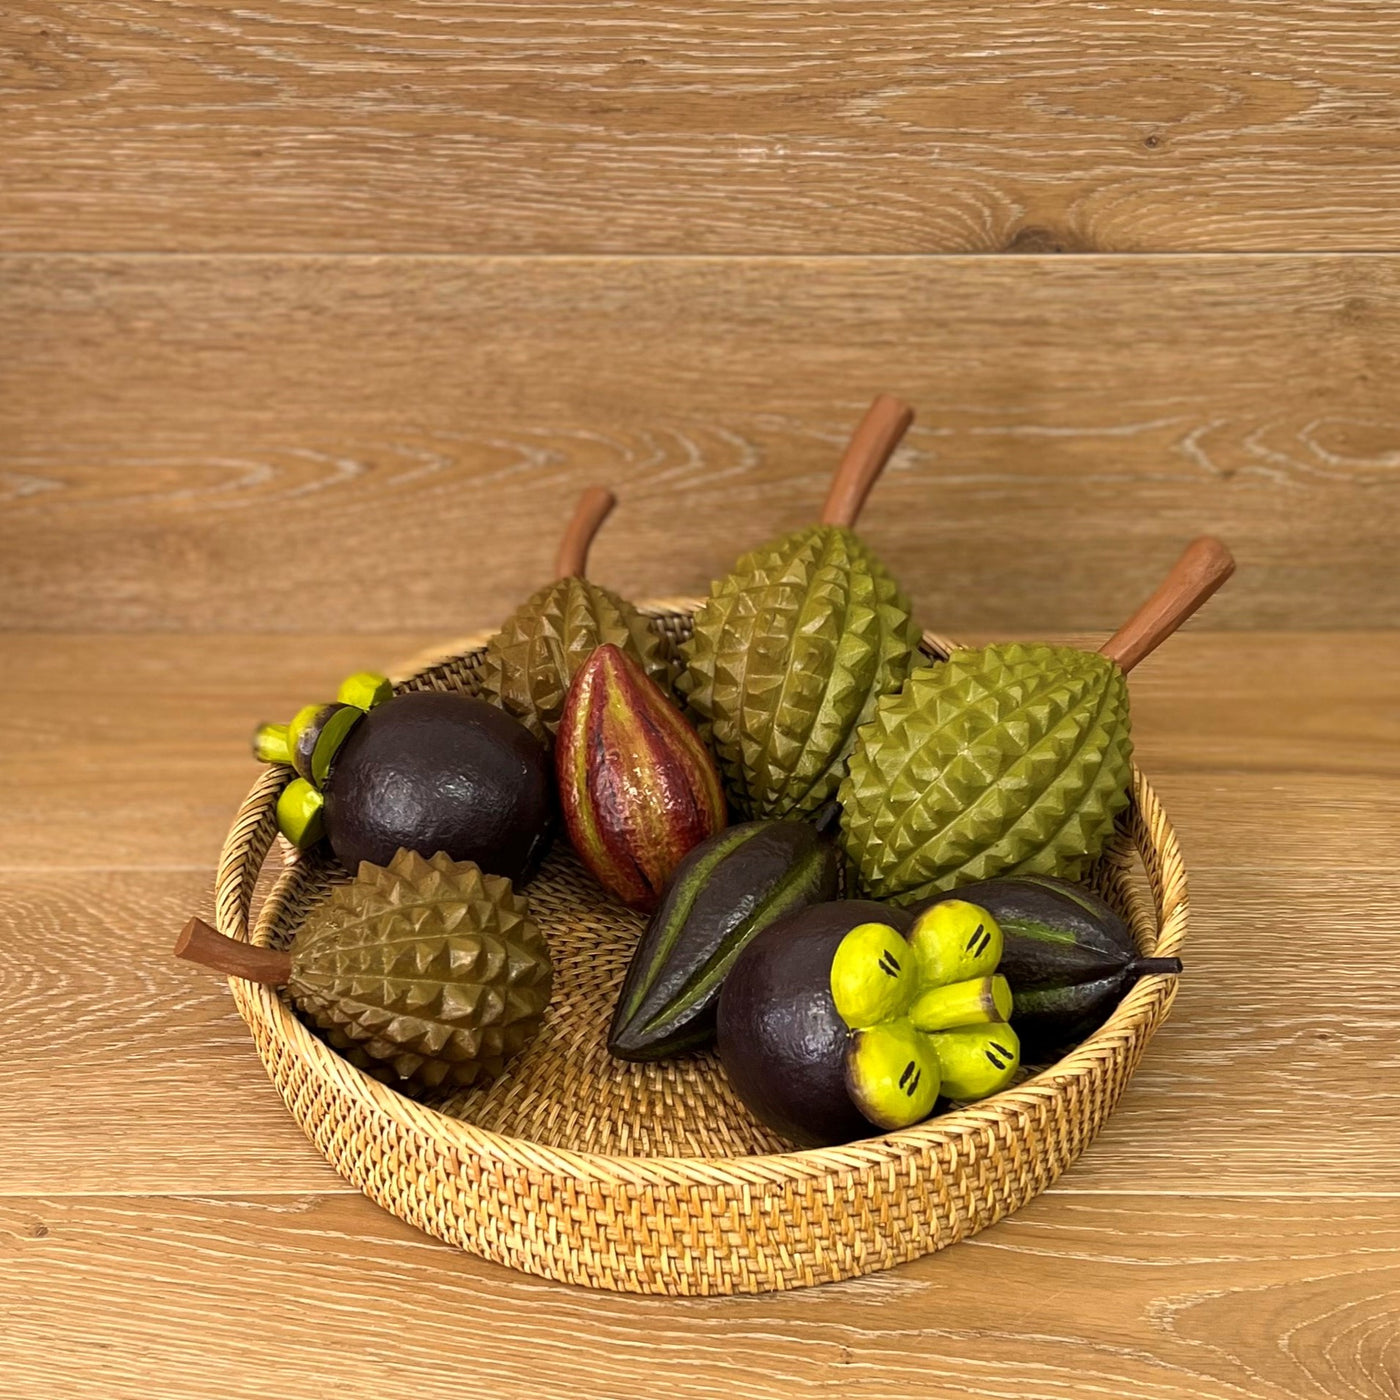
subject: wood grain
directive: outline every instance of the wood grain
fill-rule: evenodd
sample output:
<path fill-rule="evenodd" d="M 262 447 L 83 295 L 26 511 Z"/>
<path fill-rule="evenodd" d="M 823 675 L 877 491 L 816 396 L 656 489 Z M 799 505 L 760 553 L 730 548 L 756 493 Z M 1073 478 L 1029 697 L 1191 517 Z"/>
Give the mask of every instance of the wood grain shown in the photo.
<path fill-rule="evenodd" d="M 1319 1190 L 1400 1193 L 1400 1124 L 1400 970 L 1391 956 L 1400 922 L 1400 896 L 1392 874 L 1294 870 L 1197 872 L 1191 882 L 1192 922 L 1179 998 L 1121 1104 L 1093 1149 L 1065 1181 L 1067 1189 L 1113 1189 L 1287 1192 L 1303 1180 Z"/>
<path fill-rule="evenodd" d="M 683 1302 L 599 1294 L 527 1278 L 450 1252 L 356 1197 L 14 1199 L 0 1202 L 0 1265 L 6 1277 L 0 1370 L 25 1397 L 59 1395 L 71 1400 L 227 1400 L 303 1393 L 372 1400 L 387 1394 L 488 1393 L 506 1400 L 630 1400 L 664 1393 L 680 1400 L 774 1400 L 838 1394 L 851 1400 L 960 1400 L 968 1395 L 1068 1400 L 1103 1394 L 1119 1400 L 1385 1400 L 1400 1392 L 1400 1201 L 1115 1196 L 1039 1198 L 1010 1220 L 949 1251 L 877 1277 L 790 1294 Z"/>
<path fill-rule="evenodd" d="M 734 0 L 517 5 L 484 0 L 269 0 L 256 7 L 35 0 L 0 15 L 0 836 L 0 1395 L 33 1400 L 185 1400 L 459 1394 L 616 1400 L 1023 1398 L 1027 1400 L 1396 1400 L 1400 1395 L 1400 708 L 1400 632 L 1400 584 L 1399 256 L 1400 198 L 1400 80 L 1392 14 L 1366 0 L 876 6 L 756 7 Z M 592 556 L 595 575 L 634 597 L 700 592 L 741 547 L 815 517 L 848 428 L 878 389 L 911 399 L 921 414 L 862 522 L 930 625 L 959 636 L 1108 633 L 1195 533 L 1224 535 L 1242 570 L 1195 626 L 1133 674 L 1136 747 L 1181 836 L 1192 875 L 1192 926 L 1179 1001 L 1098 1143 L 1046 1196 L 974 1240 L 886 1275 L 793 1295 L 684 1302 L 582 1293 L 498 1269 L 435 1244 L 349 1189 L 303 1138 L 264 1075 L 222 983 L 170 958 L 179 923 L 210 910 L 212 860 L 249 779 L 248 729 L 329 691 L 340 676 L 494 624 L 545 578 L 574 493 L 603 482 L 622 497 Z"/>
<path fill-rule="evenodd" d="M 652 1397 L 660 1374 L 677 1397 L 841 1395 L 882 1400 L 979 1394 L 1067 1400 L 1098 1392 L 1139 1400 L 1342 1400 L 1400 1395 L 1396 1333 L 1400 984 L 1393 957 L 1400 804 L 1395 738 L 1397 634 L 1263 635 L 1191 631 L 1133 675 L 1139 747 L 1184 835 L 1193 875 L 1188 967 L 1176 1008 L 1101 1138 L 1049 1194 L 975 1241 L 882 1277 L 791 1296 L 689 1304 L 584 1294 L 507 1273 L 435 1245 L 349 1190 L 302 1137 L 266 1080 L 223 986 L 168 957 L 172 933 L 191 911 L 210 912 L 207 860 L 248 773 L 248 718 L 286 711 L 351 668 L 420 650 L 427 637 L 5 635 L 0 767 L 9 780 L 0 845 L 11 868 L 0 874 L 0 1006 L 10 1045 L 0 1070 L 0 1375 L 27 1400 L 208 1400 L 324 1391 L 342 1397 L 481 1384 L 502 1396 Z M 119 806 L 124 784 L 145 779 L 135 803 Z M 143 869 L 92 869 L 119 856 Z"/>
<path fill-rule="evenodd" d="M 0 1160 L 0 1195 L 29 1192 L 273 1191 L 350 1190 L 304 1137 L 268 1080 L 222 978 L 177 962 L 171 952 L 179 928 L 190 915 L 212 913 L 212 874 L 204 872 L 142 872 L 0 876 L 0 1008 L 22 1050 L 0 1065 L 0 1123 L 7 1146 Z"/>
<path fill-rule="evenodd" d="M 1392 957 L 1400 900 L 1391 873 L 1314 874 L 1234 871 L 1196 875 L 1186 973 L 1176 1007 L 1098 1144 L 1060 1182 L 1065 1191 L 1288 1192 L 1301 1179 L 1312 1193 L 1400 1193 L 1395 1104 L 1400 1096 L 1400 969 Z M 266 1080 L 221 979 L 172 958 L 175 934 L 191 913 L 209 917 L 210 878 L 197 872 L 117 871 L 0 874 L 0 1010 L 11 1046 L 0 1067 L 0 1193 L 326 1190 L 328 1168 L 299 1134 Z M 42 1083 L 45 1111 L 36 1118 L 31 1087 Z"/>
<path fill-rule="evenodd" d="M 249 751 L 253 728 L 261 721 L 286 719 L 317 694 L 333 695 L 340 679 L 358 669 L 380 669 L 428 643 L 428 637 L 319 636 L 311 643 L 284 636 L 208 637 L 0 633 L 0 711 L 0 771 L 5 774 L 6 800 L 0 804 L 0 868 L 182 867 L 196 869 L 210 878 L 226 831 L 259 770 Z"/>
<path fill-rule="evenodd" d="M 233 813 L 258 772 L 247 750 L 250 731 L 259 720 L 286 718 L 357 668 L 383 668 L 436 646 L 428 635 L 169 635 L 0 633 L 1 766 L 7 798 L 0 806 L 0 869 L 187 867 L 210 872 Z M 1137 757 L 1165 802 L 1193 871 L 1260 868 L 1393 870 L 1400 867 L 1400 674 L 1400 633 L 1322 635 L 1192 632 L 1182 634 L 1135 672 L 1132 680 Z"/>
<path fill-rule="evenodd" d="M 130 0 L 98 7 L 33 0 L 5 16 L 0 124 L 0 243 L 19 249 L 768 253 L 1386 248 L 1400 236 L 1399 87 L 1390 14 L 1367 1 L 1100 4 L 989 0 L 951 8 L 854 3 L 755 9 L 739 0 L 541 6 L 412 0 L 368 7 L 343 0 L 271 0 L 252 9 Z"/>
<path fill-rule="evenodd" d="M 1390 627 L 1400 613 L 1400 424 L 1389 398 L 1400 362 L 1400 258 L 697 259 L 41 258 L 0 258 L 0 438 L 5 451 L 0 545 L 8 564 L 0 627 L 93 630 L 459 632 L 494 623 L 544 580 L 576 491 L 603 481 L 622 499 L 593 553 L 593 574 L 634 597 L 701 591 L 741 547 L 815 517 L 845 436 L 877 388 L 899 392 L 921 415 L 863 515 L 863 533 L 910 589 L 924 622 L 950 632 L 1117 627 L 1194 534 L 1210 529 L 1232 544 L 1241 572 L 1202 615 L 1209 627 Z"/>

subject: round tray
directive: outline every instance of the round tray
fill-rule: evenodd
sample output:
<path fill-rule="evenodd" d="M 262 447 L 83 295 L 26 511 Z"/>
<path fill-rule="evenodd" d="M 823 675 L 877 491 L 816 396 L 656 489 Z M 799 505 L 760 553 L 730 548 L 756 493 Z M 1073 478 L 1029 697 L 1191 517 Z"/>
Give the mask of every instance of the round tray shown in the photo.
<path fill-rule="evenodd" d="M 792 1152 L 746 1113 L 710 1054 L 657 1064 L 623 1064 L 607 1055 L 603 1036 L 642 919 L 605 896 L 561 839 L 527 894 L 556 961 L 555 991 L 544 1029 L 497 1083 L 430 1104 L 415 1102 L 353 1068 L 301 1023 L 283 994 L 259 984 L 231 978 L 235 1000 L 271 1078 L 308 1137 L 339 1172 L 387 1210 L 448 1243 L 527 1273 L 605 1289 L 680 1295 L 726 1294 L 798 1287 L 874 1272 L 942 1248 L 997 1221 L 1039 1193 L 1079 1156 L 1111 1112 L 1174 996 L 1177 978 L 1152 976 L 1135 985 L 1103 1028 L 1060 1061 L 985 1102 L 943 1114 L 910 1129 L 836 1148 Z M 217 879 L 217 923 L 225 934 L 284 946 L 307 911 L 343 873 L 325 857 L 291 855 L 253 922 L 251 909 L 260 871 L 276 835 L 275 800 L 289 770 L 273 767 L 252 787 L 225 842 Z M 1175 837 L 1149 786 L 1135 770 L 1133 800 L 1092 881 L 1129 920 L 1143 953 L 1179 956 L 1188 921 L 1185 875 Z M 401 681 L 398 688 L 474 691 L 481 638 Z M 688 634 L 693 599 L 644 608 L 673 643 Z M 943 657 L 953 643 L 926 633 L 924 652 Z"/>

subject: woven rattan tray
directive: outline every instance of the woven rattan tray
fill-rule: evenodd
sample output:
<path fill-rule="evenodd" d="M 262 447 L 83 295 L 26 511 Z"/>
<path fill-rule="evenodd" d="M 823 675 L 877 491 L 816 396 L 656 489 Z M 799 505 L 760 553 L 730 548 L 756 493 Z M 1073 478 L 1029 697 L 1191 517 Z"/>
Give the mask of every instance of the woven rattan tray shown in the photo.
<path fill-rule="evenodd" d="M 607 1055 L 603 1035 L 641 920 L 606 897 L 561 841 L 527 893 L 556 960 L 555 993 L 545 1030 L 497 1083 L 430 1106 L 412 1101 L 348 1065 L 300 1022 L 280 992 L 235 978 L 230 986 L 270 1077 L 310 1139 L 341 1174 L 392 1213 L 451 1244 L 528 1273 L 600 1288 L 681 1295 L 723 1294 L 797 1287 L 874 1272 L 944 1247 L 994 1223 L 1038 1194 L 1081 1154 L 1112 1110 L 1173 1000 L 1176 978 L 1152 977 L 1137 983 L 1104 1028 L 1052 1067 L 981 1104 L 944 1114 L 914 1128 L 838 1148 L 789 1152 L 733 1098 L 712 1056 L 655 1064 L 622 1064 Z M 249 792 L 224 845 L 217 881 L 217 922 L 224 933 L 260 944 L 285 945 L 305 912 L 339 876 L 325 859 L 291 857 L 253 919 L 253 895 L 275 835 L 275 801 L 287 770 L 270 768 Z M 1135 772 L 1133 802 L 1094 876 L 1095 885 L 1129 919 L 1144 954 L 1180 955 L 1187 922 L 1186 877 L 1172 830 L 1145 780 Z M 398 688 L 474 690 L 479 643 L 469 640 L 458 653 L 409 675 Z M 693 601 L 683 600 L 646 608 L 673 642 L 686 636 Z M 942 657 L 951 643 L 926 634 L 924 651 Z"/>

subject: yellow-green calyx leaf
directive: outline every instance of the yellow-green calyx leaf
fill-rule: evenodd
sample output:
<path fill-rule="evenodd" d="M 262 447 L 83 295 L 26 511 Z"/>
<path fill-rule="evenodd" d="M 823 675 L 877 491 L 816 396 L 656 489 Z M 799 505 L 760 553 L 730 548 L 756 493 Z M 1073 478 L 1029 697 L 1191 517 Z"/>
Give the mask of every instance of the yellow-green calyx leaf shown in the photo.
<path fill-rule="evenodd" d="M 925 986 L 941 986 L 993 973 L 999 965 L 1003 950 L 1003 933 L 996 921 L 986 909 L 963 900 L 946 900 L 934 905 L 918 916 L 908 934 L 909 942 L 919 959 L 921 980 Z"/>
<path fill-rule="evenodd" d="M 324 833 L 323 814 L 324 798 L 321 792 L 303 778 L 295 778 L 284 788 L 279 796 L 276 811 L 279 830 L 297 849 L 306 849 L 320 839 Z"/>
<path fill-rule="evenodd" d="M 288 725 L 289 744 L 294 754 L 301 735 L 314 724 L 322 713 L 329 708 L 328 702 L 317 702 L 300 707 Z"/>
<path fill-rule="evenodd" d="M 283 724 L 262 724 L 255 732 L 253 740 L 253 752 L 258 761 L 265 763 L 283 763 L 290 764 L 292 760 L 288 726 Z"/>
<path fill-rule="evenodd" d="M 313 703 L 302 707 L 287 725 L 263 724 L 254 734 L 253 751 L 257 760 L 268 763 L 287 763 L 294 766 L 300 778 L 319 788 L 325 784 L 340 748 L 355 726 L 366 712 L 393 697 L 393 685 L 387 677 L 374 672 L 359 672 L 348 677 L 340 684 L 337 701 Z"/>
<path fill-rule="evenodd" d="M 393 686 L 388 677 L 375 672 L 363 671 L 349 676 L 341 683 L 336 697 L 339 702 L 367 711 L 385 702 L 393 696 Z"/>
<path fill-rule="evenodd" d="M 973 1025 L 1008 1021 L 1012 1010 L 1012 994 L 1006 979 L 999 974 L 986 977 L 974 978 L 943 987 L 932 987 L 920 993 L 909 1012 L 909 1019 L 916 1028 L 925 1032 L 935 1032 Z"/>
<path fill-rule="evenodd" d="M 875 1125 L 891 1130 L 908 1127 L 929 1116 L 939 1095 L 941 1079 L 938 1063 L 928 1037 L 914 1030 L 907 1021 L 899 1019 L 853 1033 L 848 1051 L 846 1065 L 846 1088 L 858 1110 Z"/>
<path fill-rule="evenodd" d="M 942 1080 L 942 1093 L 949 1099 L 967 1101 L 983 1098 L 1009 1086 L 1020 1067 L 1020 1043 L 1015 1031 L 1008 1025 L 994 1022 L 925 1036 L 938 1061 Z"/>
<path fill-rule="evenodd" d="M 909 1008 L 919 989 L 915 958 L 909 944 L 893 927 L 876 922 L 856 926 L 842 939 L 833 958 L 830 976 L 831 991 L 836 1010 L 848 1027 L 855 1029 L 870 1027 L 902 1015 Z"/>
<path fill-rule="evenodd" d="M 916 1124 L 932 1112 L 940 1092 L 949 1099 L 974 1100 L 996 1092 L 1011 1082 L 1020 1066 L 1020 1041 L 1007 1023 L 1014 1005 L 1008 980 L 995 971 L 1003 951 L 1003 933 L 988 911 L 966 901 L 950 900 L 931 907 L 915 921 L 906 937 L 890 926 L 875 921 L 857 926 L 844 936 L 833 957 L 829 980 L 834 1006 L 851 1033 L 846 1047 L 845 1084 L 854 1106 L 875 1125 L 892 1130 Z"/>
<path fill-rule="evenodd" d="M 352 729 L 363 717 L 365 712 L 356 706 L 344 704 L 325 720 L 316 739 L 311 759 L 311 780 L 318 788 L 324 786 L 335 758 Z"/>

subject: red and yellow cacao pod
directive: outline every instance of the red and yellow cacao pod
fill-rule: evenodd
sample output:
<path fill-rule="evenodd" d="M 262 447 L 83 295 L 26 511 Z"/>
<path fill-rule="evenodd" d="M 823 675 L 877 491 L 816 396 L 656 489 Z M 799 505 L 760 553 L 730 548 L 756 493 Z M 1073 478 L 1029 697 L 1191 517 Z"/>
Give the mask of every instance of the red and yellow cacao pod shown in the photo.
<path fill-rule="evenodd" d="M 726 808 L 716 764 L 698 734 L 641 667 L 615 645 L 598 647 L 574 675 L 565 700 L 555 751 L 562 810 L 571 840 L 578 854 L 603 887 L 633 907 L 654 910 L 674 870 L 688 851 L 726 826 Z"/>

